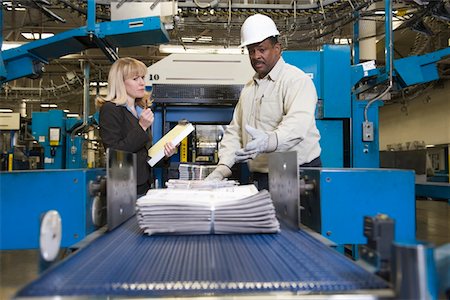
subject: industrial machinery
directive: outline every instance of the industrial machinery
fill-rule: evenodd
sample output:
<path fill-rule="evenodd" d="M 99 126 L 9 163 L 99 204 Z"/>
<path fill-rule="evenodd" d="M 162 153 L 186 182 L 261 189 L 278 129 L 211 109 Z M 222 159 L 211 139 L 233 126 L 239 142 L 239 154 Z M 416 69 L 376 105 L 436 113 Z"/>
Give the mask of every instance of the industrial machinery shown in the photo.
<path fill-rule="evenodd" d="M 300 182 L 295 153 L 277 153 L 272 161 L 276 169 L 271 174 L 271 190 L 276 192 L 272 196 L 281 225 L 281 232 L 274 234 L 190 235 L 158 235 L 146 236 L 138 225 L 136 217 L 123 217 L 123 223 L 93 240 L 88 247 L 81 247 L 75 255 L 69 257 L 17 292 L 16 298 L 81 296 L 90 298 L 127 297 L 237 297 L 305 299 L 338 296 L 343 298 L 394 299 L 412 296 L 411 291 L 433 300 L 437 294 L 435 279 L 427 281 L 425 285 L 419 284 L 421 271 L 434 276 L 432 253 L 428 247 L 416 247 L 398 241 L 414 235 L 414 229 L 394 234 L 392 225 L 383 231 L 382 217 L 369 218 L 365 216 L 358 222 L 344 224 L 345 230 L 350 226 L 361 226 L 359 232 L 369 239 L 368 248 L 376 259 L 382 252 L 384 266 L 389 265 L 395 285 L 377 276 L 333 249 L 335 244 L 298 223 L 301 208 L 298 197 L 290 197 L 296 193 L 328 194 L 336 189 L 336 185 L 344 187 L 344 182 L 357 176 L 368 179 L 349 201 L 361 196 L 367 198 L 362 200 L 368 207 L 364 211 L 358 210 L 350 219 L 357 219 L 362 214 L 375 211 L 377 197 L 388 197 L 391 191 L 383 191 L 377 186 L 372 188 L 370 198 L 362 194 L 362 189 L 369 187 L 374 173 L 400 173 L 388 179 L 413 180 L 413 172 L 393 170 L 363 170 L 357 174 L 337 169 L 308 169 L 311 174 L 325 172 L 322 185 L 318 186 L 317 180 L 304 176 Z M 115 168 L 123 176 L 109 175 L 115 179 L 115 184 L 108 186 L 108 193 L 120 194 L 130 186 L 129 158 L 119 153 L 116 157 Z M 382 240 L 390 243 L 395 239 L 395 251 L 390 263 L 385 255 L 388 244 L 379 244 Z M 391 208 L 386 204 L 381 204 L 381 210 L 400 217 L 398 208 Z M 410 213 L 400 221 L 401 226 L 410 226 Z M 116 205 L 125 198 L 123 209 L 129 196 L 114 199 Z M 333 222 L 322 225 L 332 230 Z M 289 165 L 289 158 L 294 158 L 294 163 Z M 336 228 L 337 236 L 342 233 Z M 335 210 L 342 203 L 336 203 Z M 409 205 L 402 205 L 409 211 Z M 426 261 L 421 260 L 425 253 Z M 403 183 L 393 182 L 395 186 Z M 343 199 L 339 194 L 336 199 Z"/>
<path fill-rule="evenodd" d="M 39 230 L 41 219 L 43 224 L 50 224 L 50 231 L 54 220 L 57 224 L 58 215 L 51 213 L 46 217 L 49 211 L 59 213 L 62 225 L 61 247 L 69 247 L 81 241 L 90 233 L 102 226 L 105 192 L 105 169 L 86 169 L 85 142 L 83 135 L 77 135 L 84 127 L 89 125 L 85 109 L 84 120 L 80 125 L 80 120 L 67 118 L 63 111 L 57 110 L 46 112 L 34 112 L 32 118 L 32 134 L 45 150 L 41 161 L 45 164 L 45 170 L 0 172 L 1 191 L 0 195 L 1 217 L 0 224 L 1 230 L 0 249 L 33 249 L 39 247 Z M 114 48 L 168 42 L 168 34 L 159 17 L 150 17 L 95 23 L 95 1 L 89 0 L 87 26 L 67 31 L 46 39 L 34 41 L 0 53 L 0 84 L 22 77 L 38 77 L 43 71 L 43 66 L 51 60 L 69 54 L 92 48 L 100 48 L 111 61 L 118 58 Z M 85 98 L 89 100 L 89 64 L 85 64 Z M 53 240 L 60 235 L 56 232 L 46 236 Z M 88 108 L 86 100 L 84 106 Z"/>
<path fill-rule="evenodd" d="M 115 48 L 120 47 L 129 47 L 138 45 L 163 43 L 168 41 L 168 35 L 163 25 L 158 17 L 147 17 L 132 19 L 120 20 L 108 22 L 95 23 L 96 18 L 95 13 L 95 0 L 88 0 L 88 17 L 86 26 L 64 32 L 49 38 L 35 41 L 10 50 L 2 51 L 0 57 L 1 61 L 0 66 L 0 83 L 6 82 L 23 77 L 33 77 L 40 76 L 44 70 L 44 65 L 53 59 L 92 48 L 100 48 L 108 58 L 112 61 L 118 58 Z"/>
<path fill-rule="evenodd" d="M 88 139 L 84 136 L 88 133 L 84 130 L 91 124 L 84 124 L 80 118 L 68 118 L 66 113 L 61 110 L 51 110 L 47 112 L 32 112 L 32 134 L 35 139 L 44 149 L 44 169 L 62 169 L 87 168 L 87 157 Z"/>
<path fill-rule="evenodd" d="M 364 216 L 380 214 L 387 214 L 396 221 L 395 240 L 415 240 L 415 213 L 414 172 L 410 170 L 380 169 L 370 168 L 299 168 L 297 164 L 297 157 L 295 151 L 286 153 L 272 153 L 269 162 L 269 185 L 271 194 L 278 212 L 294 226 L 299 227 L 302 223 L 335 243 L 342 253 L 344 245 L 356 245 L 365 243 L 366 239 L 363 233 L 363 224 Z"/>
<path fill-rule="evenodd" d="M 66 248 L 71 246 L 82 240 L 90 233 L 102 225 L 103 213 L 101 207 L 105 206 L 105 186 L 105 169 L 76 169 L 68 170 L 57 169 L 53 170 L 33 170 L 6 172 L 0 172 L 1 189 L 0 194 L 1 203 L 0 220 L 1 231 L 0 236 L 0 250 L 27 249 L 39 249 L 39 231 L 41 219 L 47 211 L 56 210 L 62 218 L 62 234 L 61 247 Z"/>
<path fill-rule="evenodd" d="M 299 170 L 297 164 L 280 160 L 275 163 L 281 174 L 288 169 L 289 177 L 275 176 L 275 171 L 270 172 L 270 177 L 278 180 L 273 188 L 275 205 L 283 226 L 279 234 L 258 235 L 144 236 L 134 217 L 99 237 L 19 292 L 18 297 L 84 296 L 89 297 L 115 297 L 247 296 L 259 299 L 265 295 L 280 297 L 300 297 L 305 294 L 322 295 L 341 294 L 343 298 L 377 297 L 390 298 L 395 296 L 388 283 L 362 268 L 330 247 L 364 243 L 363 226 L 364 216 L 384 212 L 393 217 L 397 223 L 396 239 L 415 239 L 414 172 L 372 169 L 379 166 L 377 134 L 377 104 L 369 105 L 370 101 L 356 100 L 351 92 L 353 87 L 364 79 L 375 79 L 377 70 L 365 71 L 361 65 L 351 66 L 350 48 L 346 46 L 326 46 L 320 51 L 287 51 L 283 54 L 286 61 L 303 69 L 311 75 L 318 91 L 320 101 L 316 115 L 322 136 L 323 159 L 325 168 Z M 241 87 L 253 74 L 246 55 L 226 56 L 195 56 L 195 59 L 172 55 L 149 68 L 148 86 L 152 88 L 155 117 L 153 131 L 155 142 L 181 119 L 188 118 L 192 124 L 220 126 L 229 123 Z M 181 153 L 172 160 L 201 161 L 211 163 L 211 139 L 205 143 L 197 136 L 193 142 L 186 141 L 181 144 Z M 178 76 L 173 83 L 173 71 L 164 75 L 162 70 L 175 70 Z M 227 78 L 220 71 L 231 65 Z M 214 133 L 215 145 L 220 141 L 220 133 Z M 156 174 L 164 182 L 162 170 L 156 170 Z M 343 222 L 337 215 L 351 214 Z M 306 224 L 320 234 L 315 233 L 301 224 Z M 359 93 L 368 86 L 361 84 Z M 217 74 L 218 78 L 211 79 L 211 74 Z M 204 74 L 195 79 L 195 73 Z"/>
<path fill-rule="evenodd" d="M 35 141 L 31 134 L 29 125 L 30 120 L 21 117 L 19 113 L 0 113 L 0 146 L 1 150 L 0 155 L 0 170 L 3 171 L 37 169 L 43 169 L 43 147 Z"/>
<path fill-rule="evenodd" d="M 234 106 L 238 102 L 240 92 L 243 86 L 253 74 L 248 55 L 200 54 L 173 54 L 148 67 L 147 87 L 151 89 L 154 102 L 154 109 L 155 119 L 153 125 L 153 141 L 157 141 L 181 120 L 186 119 L 196 127 L 195 132 L 180 144 L 180 153 L 171 158 L 174 170 L 178 168 L 177 163 L 182 162 L 188 162 L 204 164 L 217 164 L 217 154 L 218 144 L 223 136 L 224 126 L 229 124 L 233 114 Z M 160 183 L 165 182 L 168 177 L 162 170 L 155 168 L 154 173 Z M 240 179 L 245 176 L 245 171 L 241 165 L 234 168 Z"/>

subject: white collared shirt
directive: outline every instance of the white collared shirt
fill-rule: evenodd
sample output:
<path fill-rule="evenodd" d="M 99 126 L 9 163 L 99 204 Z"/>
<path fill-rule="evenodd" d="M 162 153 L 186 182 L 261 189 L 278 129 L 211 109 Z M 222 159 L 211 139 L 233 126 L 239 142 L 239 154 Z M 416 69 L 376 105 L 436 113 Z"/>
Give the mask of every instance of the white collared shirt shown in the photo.
<path fill-rule="evenodd" d="M 246 145 L 251 139 L 245 129 L 245 124 L 269 132 L 276 133 L 278 143 L 275 151 L 296 151 L 299 165 L 310 162 L 320 156 L 321 150 L 319 142 L 320 134 L 316 126 L 315 115 L 317 100 L 317 93 L 311 78 L 301 70 L 296 67 L 286 63 L 281 57 L 270 72 L 262 79 L 258 79 L 257 74 L 247 83 L 241 92 L 240 98 L 235 108 L 232 121 L 226 130 L 219 151 L 219 164 L 224 164 L 231 168 L 235 161 L 235 152 Z M 268 173 L 268 154 L 263 153 L 248 162 L 250 171 Z"/>

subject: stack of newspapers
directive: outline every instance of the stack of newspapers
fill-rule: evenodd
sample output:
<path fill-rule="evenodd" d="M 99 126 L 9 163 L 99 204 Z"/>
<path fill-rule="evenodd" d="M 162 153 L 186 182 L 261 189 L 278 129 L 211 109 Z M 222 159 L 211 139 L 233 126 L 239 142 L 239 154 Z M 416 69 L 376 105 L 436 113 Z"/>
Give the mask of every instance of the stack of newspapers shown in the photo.
<path fill-rule="evenodd" d="M 254 185 L 247 185 L 237 186 L 233 186 L 210 189 L 200 189 L 194 188 L 188 189 L 174 188 L 149 190 L 146 196 L 139 198 L 137 202 L 137 217 L 139 226 L 148 235 L 158 234 L 221 234 L 244 233 L 274 233 L 279 231 L 280 226 L 275 214 L 275 210 L 269 193 L 265 190 L 259 192 Z"/>
<path fill-rule="evenodd" d="M 217 166 L 215 165 L 200 165 L 196 164 L 180 163 L 178 170 L 179 170 L 179 179 L 186 180 L 201 180 L 206 178 Z"/>
<path fill-rule="evenodd" d="M 166 187 L 170 189 L 195 189 L 202 190 L 209 189 L 207 190 L 213 189 L 229 187 L 238 186 L 239 182 L 232 180 L 213 180 L 209 181 L 201 180 L 191 180 L 173 179 L 169 179 L 166 183 Z"/>

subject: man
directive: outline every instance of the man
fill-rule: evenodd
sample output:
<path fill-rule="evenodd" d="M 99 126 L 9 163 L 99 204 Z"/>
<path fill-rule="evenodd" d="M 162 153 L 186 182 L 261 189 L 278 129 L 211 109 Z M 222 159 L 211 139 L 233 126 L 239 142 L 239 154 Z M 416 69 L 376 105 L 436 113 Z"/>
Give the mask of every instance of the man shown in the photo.
<path fill-rule="evenodd" d="M 298 166 L 321 166 L 320 154 L 321 150 L 319 143 L 320 135 L 315 122 L 315 112 L 317 101 L 317 95 L 315 87 L 309 76 L 299 69 L 284 62 L 281 56 L 281 45 L 278 41 L 279 32 L 273 20 L 265 15 L 256 14 L 247 18 L 241 28 L 241 47 L 247 47 L 251 64 L 256 73 L 243 89 L 234 112 L 233 118 L 226 130 L 219 149 L 219 163 L 215 170 L 205 179 L 210 180 L 222 180 L 231 175 L 231 168 L 235 163 L 247 161 L 253 179 L 257 184 L 259 189 L 268 189 L 268 153 L 273 152 L 297 151 Z"/>

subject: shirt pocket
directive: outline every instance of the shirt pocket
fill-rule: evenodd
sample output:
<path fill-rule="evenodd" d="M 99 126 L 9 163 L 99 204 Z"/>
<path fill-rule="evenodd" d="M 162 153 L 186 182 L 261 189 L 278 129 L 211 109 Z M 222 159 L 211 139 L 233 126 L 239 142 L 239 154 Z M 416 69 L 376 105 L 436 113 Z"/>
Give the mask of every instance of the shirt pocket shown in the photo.
<path fill-rule="evenodd" d="M 272 96 L 261 98 L 260 114 L 260 118 L 262 127 L 266 130 L 272 129 L 276 128 L 281 121 L 283 116 L 282 99 L 275 94 L 274 92 Z"/>

